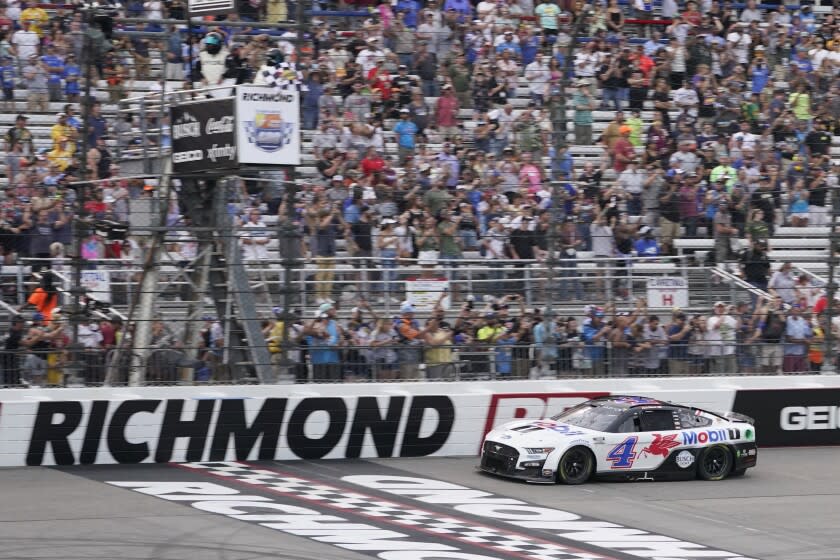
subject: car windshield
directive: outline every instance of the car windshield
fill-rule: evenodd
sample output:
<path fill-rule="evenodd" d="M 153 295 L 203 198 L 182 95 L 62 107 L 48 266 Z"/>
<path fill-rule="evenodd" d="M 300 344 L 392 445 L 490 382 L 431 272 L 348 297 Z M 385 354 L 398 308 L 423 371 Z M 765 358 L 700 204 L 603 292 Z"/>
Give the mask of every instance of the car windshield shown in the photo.
<path fill-rule="evenodd" d="M 552 417 L 552 419 L 583 428 L 600 431 L 605 431 L 626 409 L 601 405 L 593 405 L 586 404 L 572 408 Z"/>

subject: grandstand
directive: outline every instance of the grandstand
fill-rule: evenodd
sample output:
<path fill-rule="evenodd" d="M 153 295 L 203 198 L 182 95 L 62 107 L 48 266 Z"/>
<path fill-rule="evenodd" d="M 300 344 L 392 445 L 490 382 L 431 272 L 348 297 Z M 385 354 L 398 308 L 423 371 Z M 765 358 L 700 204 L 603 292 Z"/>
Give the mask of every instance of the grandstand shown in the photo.
<path fill-rule="evenodd" d="M 138 29 L 137 20 L 116 17 L 115 52 L 90 87 L 109 129 L 84 142 L 84 133 L 74 133 L 79 155 L 101 136 L 115 166 L 111 180 L 63 190 L 50 184 L 58 118 L 71 98 L 64 95 L 40 111 L 29 110 L 30 96 L 48 81 L 47 46 L 62 43 L 54 32 L 45 33 L 38 45 L 44 84 L 25 70 L 30 62 L 13 58 L 14 84 L 0 126 L 12 130 L 22 113 L 32 141 L 7 157 L 5 209 L 11 226 L 35 223 L 24 205 L 54 196 L 101 198 L 102 207 L 87 204 L 88 213 L 128 224 L 128 254 L 94 234 L 84 268 L 110 272 L 107 282 L 110 302 L 95 309 L 109 340 L 84 330 L 84 350 L 65 351 L 73 336 L 66 321 L 38 354 L 24 343 L 8 352 L 4 384 L 124 383 L 132 379 L 123 369 L 139 370 L 136 379 L 159 383 L 258 381 L 253 357 L 234 360 L 236 322 L 258 318 L 266 341 L 246 336 L 245 346 L 268 348 L 276 377 L 283 381 L 562 376 L 621 374 L 804 372 L 834 367 L 834 306 L 819 302 L 833 275 L 832 235 L 838 182 L 840 98 L 835 84 L 840 62 L 832 8 L 788 6 L 788 20 L 772 6 L 732 6 L 737 15 L 719 13 L 721 29 L 666 5 L 568 6 L 562 3 L 476 3 L 469 13 L 405 0 L 359 12 L 319 8 L 295 23 L 208 21 L 193 26 L 194 52 L 183 45 L 191 39 L 170 19 Z M 300 209 L 294 228 L 304 241 L 294 270 L 280 202 L 291 192 L 289 178 L 273 171 L 247 172 L 222 185 L 233 222 L 215 238 L 239 241 L 252 211 L 257 209 L 266 252 L 245 264 L 256 317 L 242 317 L 232 276 L 209 277 L 192 290 L 190 255 L 198 230 L 182 220 L 190 201 L 163 198 L 170 132 L 160 96 L 174 102 L 195 97 L 176 76 L 201 58 L 202 39 L 215 32 L 235 59 L 222 79 L 248 82 L 275 47 L 296 63 L 311 92 L 321 90 L 313 75 L 334 87 L 330 93 L 301 95 L 327 127 L 302 130 L 302 164 L 293 171 Z M 41 280 L 46 262 L 60 275 L 63 308 L 72 306 L 71 237 L 54 238 L 64 246 L 54 258 L 15 240 L 10 227 L 5 242 L 4 301 L 11 320 Z M 320 197 L 341 207 L 329 270 L 323 269 L 309 210 Z M 156 297 L 143 300 L 144 259 L 155 245 L 154 216 L 163 212 L 168 230 L 155 264 Z M 138 347 L 130 337 L 140 301 L 153 301 L 153 347 Z M 807 339 L 768 332 L 765 324 L 797 322 L 788 312 L 810 325 Z M 750 279 L 747 268 L 757 263 L 752 242 L 767 239 L 765 282 Z M 408 139 L 395 128 L 404 107 L 422 135 Z M 680 290 L 654 301 L 656 280 L 681 279 Z M 39 14 L 10 14 L 12 46 L 25 20 Z M 733 158 L 732 175 L 712 181 L 723 155 Z M 339 147 L 341 163 L 321 156 L 324 147 Z M 312 325 L 321 319 L 335 326 L 332 336 Z M 463 174 L 447 176 L 441 167 L 454 161 Z M 624 170 L 630 160 L 639 161 L 638 178 Z M 217 246 L 218 264 L 231 264 L 230 255 Z M 729 325 L 733 333 L 722 335 L 708 324 Z M 47 18 L 61 18 L 63 10 L 47 6 Z M 718 352 L 737 357 L 735 372 Z M 35 228 L 22 228 L 14 234 L 35 238 Z M 596 332 L 601 314 L 612 327 Z M 770 208 L 761 221 L 751 217 L 760 208 Z M 616 121 L 616 101 L 628 119 Z M 412 106 L 412 88 L 425 94 Z M 417 205 L 404 200 L 416 187 Z M 175 48 L 178 64 L 164 62 Z M 751 63 L 764 57 L 772 69 Z M 361 83 L 354 94 L 348 76 Z M 674 200 L 662 199 L 673 184 Z M 531 61 L 544 53 L 545 67 Z M 370 147 L 378 158 L 363 160 Z M 80 114 L 85 104 L 69 103 Z"/>

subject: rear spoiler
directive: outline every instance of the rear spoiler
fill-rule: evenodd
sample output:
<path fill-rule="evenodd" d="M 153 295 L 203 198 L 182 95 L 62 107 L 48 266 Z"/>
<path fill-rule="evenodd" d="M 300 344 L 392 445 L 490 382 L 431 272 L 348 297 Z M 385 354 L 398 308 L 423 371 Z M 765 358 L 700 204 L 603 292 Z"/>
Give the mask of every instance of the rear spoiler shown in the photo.
<path fill-rule="evenodd" d="M 753 425 L 755 424 L 755 420 L 748 416 L 739 413 L 733 412 L 728 412 L 724 414 L 724 417 L 730 420 L 737 422 L 744 422 Z"/>

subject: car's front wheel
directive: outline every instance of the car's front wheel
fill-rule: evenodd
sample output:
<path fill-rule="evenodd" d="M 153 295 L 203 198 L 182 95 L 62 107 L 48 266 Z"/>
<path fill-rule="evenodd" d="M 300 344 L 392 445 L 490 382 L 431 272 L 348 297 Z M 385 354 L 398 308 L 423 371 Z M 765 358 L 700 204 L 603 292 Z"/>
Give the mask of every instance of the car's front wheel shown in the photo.
<path fill-rule="evenodd" d="M 734 461 L 732 453 L 729 448 L 723 445 L 715 445 L 704 449 L 700 455 L 698 463 L 698 476 L 705 480 L 715 481 L 724 479 L 732 471 Z"/>
<path fill-rule="evenodd" d="M 579 446 L 570 449 L 565 452 L 561 458 L 558 467 L 558 481 L 566 484 L 575 485 L 585 483 L 591 476 L 594 469 L 594 458 L 591 452 L 585 447 Z"/>

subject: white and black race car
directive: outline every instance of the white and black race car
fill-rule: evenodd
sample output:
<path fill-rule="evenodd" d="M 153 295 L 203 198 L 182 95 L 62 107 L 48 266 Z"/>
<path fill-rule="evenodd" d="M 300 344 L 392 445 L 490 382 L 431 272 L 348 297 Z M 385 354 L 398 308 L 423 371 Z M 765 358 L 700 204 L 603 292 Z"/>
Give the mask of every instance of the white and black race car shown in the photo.
<path fill-rule="evenodd" d="M 480 469 L 485 472 L 532 482 L 581 484 L 595 477 L 628 480 L 665 480 L 701 478 L 707 480 L 720 480 L 730 475 L 740 475 L 757 463 L 756 434 L 753 419 L 734 413 L 720 414 L 649 398 L 629 396 L 610 396 L 584 402 L 549 419 L 512 421 L 492 430 L 486 435 L 481 448 Z"/>

